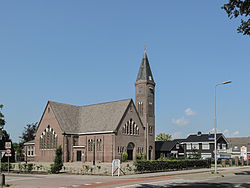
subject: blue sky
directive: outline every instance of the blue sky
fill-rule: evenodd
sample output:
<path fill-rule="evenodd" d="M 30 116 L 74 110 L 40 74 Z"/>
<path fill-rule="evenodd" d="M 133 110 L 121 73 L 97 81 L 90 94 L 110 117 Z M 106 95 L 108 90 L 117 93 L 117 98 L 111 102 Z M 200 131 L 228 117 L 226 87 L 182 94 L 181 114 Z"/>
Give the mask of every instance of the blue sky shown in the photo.
<path fill-rule="evenodd" d="M 3 112 L 7 122 L 5 127 L 15 142 L 21 134 L 26 124 L 39 121 L 48 100 L 78 105 L 84 105 L 130 98 L 134 98 L 134 84 L 143 54 L 144 45 L 146 44 L 148 56 L 156 85 L 156 133 L 164 132 L 172 134 L 176 138 L 185 137 L 189 134 L 199 131 L 208 132 L 213 129 L 214 101 L 214 84 L 229 80 L 234 81 L 230 84 L 217 87 L 217 124 L 219 130 L 229 136 L 250 136 L 250 130 L 250 83 L 250 41 L 249 37 L 238 34 L 236 30 L 239 20 L 230 20 L 224 11 L 220 8 L 225 1 L 212 0 L 208 1 L 193 0 L 189 1 L 169 1 L 165 0 L 153 1 L 146 0 L 128 1 L 84 1 L 80 0 L 70 1 L 61 0 L 47 1 L 16 0 L 12 1 L 0 1 L 0 64 L 1 78 L 0 103 L 4 105 Z"/>

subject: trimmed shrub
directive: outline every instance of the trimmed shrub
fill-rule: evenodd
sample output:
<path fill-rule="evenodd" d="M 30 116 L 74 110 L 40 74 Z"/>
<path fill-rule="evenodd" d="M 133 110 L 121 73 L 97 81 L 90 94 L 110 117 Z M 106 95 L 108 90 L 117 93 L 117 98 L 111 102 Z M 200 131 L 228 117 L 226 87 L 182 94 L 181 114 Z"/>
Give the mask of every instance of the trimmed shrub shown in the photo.
<path fill-rule="evenodd" d="M 27 170 L 29 173 L 33 170 L 33 168 L 34 164 L 30 163 L 28 163 Z"/>
<path fill-rule="evenodd" d="M 154 172 L 163 171 L 178 170 L 196 168 L 210 168 L 211 166 L 211 165 L 210 161 L 201 159 L 187 159 L 183 160 L 154 160 L 148 161 L 144 160 L 136 161 L 134 164 L 136 168 L 135 170 L 138 172 Z"/>
<path fill-rule="evenodd" d="M 123 162 L 127 161 L 128 155 L 126 152 L 123 152 L 122 157 L 122 162 Z"/>
<path fill-rule="evenodd" d="M 8 163 L 4 162 L 3 164 L 2 162 L 2 168 L 1 166 L 2 170 L 3 171 L 8 171 Z M 9 163 L 10 167 L 9 165 L 9 169 L 12 169 L 12 165 L 13 164 Z"/>
<path fill-rule="evenodd" d="M 136 160 L 142 160 L 142 154 L 140 153 L 136 153 Z"/>

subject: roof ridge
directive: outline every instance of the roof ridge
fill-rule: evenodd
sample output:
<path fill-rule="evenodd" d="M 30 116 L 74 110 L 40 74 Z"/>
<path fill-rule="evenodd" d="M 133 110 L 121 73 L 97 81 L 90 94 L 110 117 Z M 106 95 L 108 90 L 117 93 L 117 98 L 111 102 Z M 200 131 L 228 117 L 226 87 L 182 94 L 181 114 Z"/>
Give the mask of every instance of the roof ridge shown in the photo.
<path fill-rule="evenodd" d="M 93 104 L 80 106 L 81 107 L 85 107 L 92 106 L 101 105 L 105 104 L 119 102 L 124 101 L 128 100 L 126 101 L 132 100 L 132 98 L 127 98 L 129 99 L 125 99 L 113 101 L 105 102 Z"/>
<path fill-rule="evenodd" d="M 214 133 L 209 133 L 211 134 L 208 133 L 204 133 L 206 134 L 200 134 L 203 135 L 214 135 Z M 196 134 L 191 134 L 188 136 L 199 136 Z M 222 133 L 215 133 L 218 134 L 224 134 Z"/>
<path fill-rule="evenodd" d="M 69 104 L 58 102 L 48 100 L 50 101 L 47 102 L 51 103 L 55 103 L 65 105 L 73 106 L 77 107 L 81 107 L 82 106 Z"/>

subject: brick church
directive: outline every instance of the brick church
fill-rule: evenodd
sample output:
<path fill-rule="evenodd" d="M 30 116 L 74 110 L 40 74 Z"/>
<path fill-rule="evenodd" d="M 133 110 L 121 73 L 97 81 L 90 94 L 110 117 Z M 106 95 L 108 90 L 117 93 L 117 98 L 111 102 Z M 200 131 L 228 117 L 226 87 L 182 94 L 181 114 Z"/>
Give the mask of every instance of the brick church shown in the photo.
<path fill-rule="evenodd" d="M 63 151 L 63 158 L 64 162 L 74 161 L 90 162 L 94 161 L 99 162 L 110 162 L 114 159 L 121 159 L 123 151 L 128 153 L 128 160 L 135 160 L 137 152 L 147 156 L 147 159 L 155 159 L 155 84 L 147 56 L 146 51 L 144 53 L 135 84 L 135 102 L 131 99 L 108 102 L 84 106 L 79 106 L 49 101 L 46 106 L 38 126 L 34 141 L 25 143 L 27 159 L 40 162 L 52 162 L 55 155 L 55 148 L 61 144 Z"/>

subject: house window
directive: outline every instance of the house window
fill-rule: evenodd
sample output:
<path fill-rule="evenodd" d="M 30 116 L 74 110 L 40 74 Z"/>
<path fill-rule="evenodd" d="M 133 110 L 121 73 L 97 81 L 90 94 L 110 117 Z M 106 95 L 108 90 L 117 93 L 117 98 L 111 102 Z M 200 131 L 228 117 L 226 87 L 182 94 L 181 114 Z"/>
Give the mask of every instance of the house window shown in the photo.
<path fill-rule="evenodd" d="M 176 149 L 179 149 L 180 148 L 179 144 L 176 144 Z"/>
<path fill-rule="evenodd" d="M 31 156 L 34 156 L 34 148 L 35 147 L 31 146 Z"/>
<path fill-rule="evenodd" d="M 26 155 L 30 156 L 30 145 L 28 148 L 28 154 Z"/>
<path fill-rule="evenodd" d="M 186 146 L 187 150 L 191 150 L 191 144 L 186 144 Z"/>
<path fill-rule="evenodd" d="M 53 129 L 54 128 L 51 128 L 48 124 L 48 126 L 43 132 L 40 137 L 40 149 L 55 149 L 57 146 L 57 135 Z"/>
<path fill-rule="evenodd" d="M 93 151 L 93 141 L 94 140 L 90 139 L 88 141 L 88 151 Z"/>
<path fill-rule="evenodd" d="M 192 149 L 199 149 L 199 144 L 195 143 L 193 144 L 192 145 Z"/>
<path fill-rule="evenodd" d="M 102 139 L 97 139 L 97 151 L 102 151 Z"/>
<path fill-rule="evenodd" d="M 27 146 L 27 156 L 34 156 L 34 147 L 32 146 Z"/>
<path fill-rule="evenodd" d="M 202 143 L 202 150 L 209 150 L 210 149 L 209 144 L 205 143 Z"/>
<path fill-rule="evenodd" d="M 236 144 L 234 147 L 234 150 L 238 150 L 238 146 Z"/>
<path fill-rule="evenodd" d="M 218 149 L 222 149 L 222 143 L 219 143 L 218 145 Z"/>
<path fill-rule="evenodd" d="M 226 150 L 226 144 L 222 144 L 222 149 L 225 150 Z"/>

